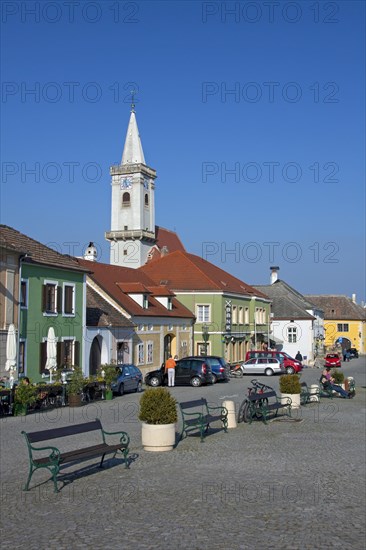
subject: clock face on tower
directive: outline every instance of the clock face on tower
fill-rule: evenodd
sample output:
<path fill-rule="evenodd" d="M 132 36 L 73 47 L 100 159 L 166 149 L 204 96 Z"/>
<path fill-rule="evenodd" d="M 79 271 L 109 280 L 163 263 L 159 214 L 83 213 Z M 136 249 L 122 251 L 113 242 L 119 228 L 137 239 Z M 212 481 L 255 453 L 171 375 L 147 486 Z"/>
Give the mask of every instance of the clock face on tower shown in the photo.
<path fill-rule="evenodd" d="M 120 188 L 123 189 L 130 189 L 132 186 L 132 178 L 128 177 L 121 177 L 119 181 L 120 183 Z"/>

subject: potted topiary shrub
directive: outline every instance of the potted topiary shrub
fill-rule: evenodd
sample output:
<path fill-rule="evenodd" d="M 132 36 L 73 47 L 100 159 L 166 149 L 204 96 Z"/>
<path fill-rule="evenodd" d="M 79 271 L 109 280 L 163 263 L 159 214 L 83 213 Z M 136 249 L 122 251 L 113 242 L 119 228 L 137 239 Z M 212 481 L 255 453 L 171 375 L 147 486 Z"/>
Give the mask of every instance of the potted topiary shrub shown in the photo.
<path fill-rule="evenodd" d="M 75 366 L 68 382 L 67 387 L 68 403 L 70 407 L 74 407 L 81 406 L 81 400 L 82 402 L 81 396 L 83 388 L 85 384 L 85 380 L 81 368 L 77 366 Z"/>
<path fill-rule="evenodd" d="M 146 451 L 169 451 L 173 449 L 175 442 L 175 429 L 177 418 L 176 401 L 167 388 L 148 388 L 142 396 L 140 400 L 140 407 L 139 418 L 142 422 L 142 443 Z"/>
<path fill-rule="evenodd" d="M 331 373 L 331 375 L 334 380 L 334 384 L 340 385 L 344 384 L 344 373 L 338 370 L 334 369 Z"/>
<path fill-rule="evenodd" d="M 281 396 L 281 402 L 286 403 L 289 396 L 292 401 L 292 409 L 300 408 L 300 400 L 301 388 L 300 379 L 298 375 L 293 374 L 291 375 L 281 375 L 279 384 L 280 388 Z"/>
<path fill-rule="evenodd" d="M 21 380 L 19 384 L 15 389 L 14 396 L 14 416 L 23 416 L 27 414 L 28 406 L 34 404 L 37 398 L 37 388 L 28 382 L 27 378 L 26 380 Z"/>

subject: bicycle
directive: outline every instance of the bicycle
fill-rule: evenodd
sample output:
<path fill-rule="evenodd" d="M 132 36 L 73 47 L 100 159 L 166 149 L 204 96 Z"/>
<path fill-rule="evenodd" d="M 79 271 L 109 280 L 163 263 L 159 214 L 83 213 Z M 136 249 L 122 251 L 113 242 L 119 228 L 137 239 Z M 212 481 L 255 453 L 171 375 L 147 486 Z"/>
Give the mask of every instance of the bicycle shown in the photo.
<path fill-rule="evenodd" d="M 273 388 L 261 383 L 257 379 L 253 379 L 251 382 L 252 386 L 247 388 L 248 393 L 246 398 L 242 402 L 239 408 L 238 417 L 238 423 L 244 422 L 246 423 L 250 421 L 253 417 L 260 418 L 262 417 L 262 414 L 257 406 L 258 405 L 268 404 L 268 398 L 259 399 L 252 399 L 250 398 L 256 395 L 264 394 L 266 390 L 273 391 Z"/>

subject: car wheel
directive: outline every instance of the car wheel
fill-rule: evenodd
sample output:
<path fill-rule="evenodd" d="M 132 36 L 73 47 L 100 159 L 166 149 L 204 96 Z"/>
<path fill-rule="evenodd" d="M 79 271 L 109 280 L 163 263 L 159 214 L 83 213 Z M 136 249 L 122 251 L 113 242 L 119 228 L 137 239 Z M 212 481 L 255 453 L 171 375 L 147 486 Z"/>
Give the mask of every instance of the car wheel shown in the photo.
<path fill-rule="evenodd" d="M 124 388 L 123 384 L 120 384 L 118 392 L 118 393 L 121 397 L 124 393 Z"/>
<path fill-rule="evenodd" d="M 190 382 L 191 386 L 196 387 L 200 387 L 201 385 L 201 381 L 199 377 L 193 377 Z"/>
<path fill-rule="evenodd" d="M 149 386 L 156 387 L 160 385 L 160 381 L 158 377 L 154 376 L 150 379 L 149 384 L 151 385 Z"/>
<path fill-rule="evenodd" d="M 143 382 L 139 381 L 137 387 L 135 391 L 138 392 L 142 392 L 142 383 Z"/>
<path fill-rule="evenodd" d="M 265 371 L 265 375 L 268 376 L 272 376 L 274 373 L 272 369 L 271 368 L 267 368 Z"/>
<path fill-rule="evenodd" d="M 215 374 L 212 374 L 212 384 L 215 384 L 217 382 L 217 378 Z"/>
<path fill-rule="evenodd" d="M 294 374 L 294 372 L 295 372 L 293 367 L 287 367 L 286 369 L 286 373 L 289 374 Z"/>

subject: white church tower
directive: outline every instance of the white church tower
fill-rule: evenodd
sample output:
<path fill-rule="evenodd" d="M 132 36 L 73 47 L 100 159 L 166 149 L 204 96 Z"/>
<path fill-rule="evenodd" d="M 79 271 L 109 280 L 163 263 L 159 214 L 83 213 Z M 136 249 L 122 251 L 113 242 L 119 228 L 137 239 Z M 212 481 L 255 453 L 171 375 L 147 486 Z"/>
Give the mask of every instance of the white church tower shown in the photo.
<path fill-rule="evenodd" d="M 112 191 L 111 216 L 111 230 L 105 233 L 106 239 L 110 241 L 110 264 L 133 268 L 137 268 L 146 263 L 148 253 L 156 241 L 155 236 L 155 214 L 154 195 L 156 171 L 146 165 L 135 114 L 134 104 L 132 104 L 130 118 L 125 141 L 121 163 L 110 167 Z"/>

